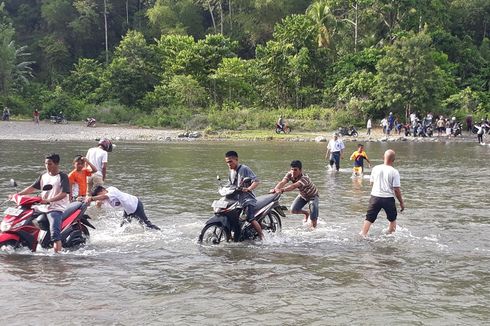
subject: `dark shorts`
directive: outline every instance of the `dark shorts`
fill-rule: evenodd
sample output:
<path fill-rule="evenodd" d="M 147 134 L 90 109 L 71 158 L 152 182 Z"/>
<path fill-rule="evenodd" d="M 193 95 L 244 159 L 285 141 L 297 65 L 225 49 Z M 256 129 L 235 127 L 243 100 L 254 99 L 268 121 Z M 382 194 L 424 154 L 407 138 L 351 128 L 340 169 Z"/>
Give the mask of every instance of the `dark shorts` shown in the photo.
<path fill-rule="evenodd" d="M 366 220 L 372 223 L 376 220 L 379 213 L 381 209 L 385 209 L 384 210 L 387 216 L 387 219 L 391 222 L 396 220 L 397 215 L 397 211 L 395 202 L 395 198 L 391 197 L 386 198 L 382 197 L 371 196 L 368 209 L 366 215 Z"/>

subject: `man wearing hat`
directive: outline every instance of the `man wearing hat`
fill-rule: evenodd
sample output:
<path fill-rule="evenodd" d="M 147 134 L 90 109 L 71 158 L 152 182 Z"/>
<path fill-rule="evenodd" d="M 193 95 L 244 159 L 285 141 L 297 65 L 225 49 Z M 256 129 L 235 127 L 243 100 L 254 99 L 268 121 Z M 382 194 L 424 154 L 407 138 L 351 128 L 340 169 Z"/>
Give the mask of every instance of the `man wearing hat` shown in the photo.
<path fill-rule="evenodd" d="M 338 133 L 334 133 L 332 138 L 329 142 L 327 146 L 327 150 L 325 158 L 329 160 L 330 167 L 333 168 L 334 162 L 336 167 L 336 171 L 339 171 L 340 165 L 340 159 L 343 158 L 343 153 L 345 146 L 342 140 L 340 139 L 339 138 Z"/>

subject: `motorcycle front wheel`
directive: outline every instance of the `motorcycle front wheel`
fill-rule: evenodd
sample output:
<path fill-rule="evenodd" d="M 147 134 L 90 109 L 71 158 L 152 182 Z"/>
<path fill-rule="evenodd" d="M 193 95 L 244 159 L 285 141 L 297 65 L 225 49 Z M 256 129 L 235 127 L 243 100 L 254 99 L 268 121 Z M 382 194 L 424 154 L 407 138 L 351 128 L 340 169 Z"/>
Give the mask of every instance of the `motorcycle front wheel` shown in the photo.
<path fill-rule="evenodd" d="M 260 220 L 260 224 L 263 230 L 266 231 L 273 233 L 277 233 L 281 232 L 282 226 L 282 225 L 280 217 L 278 213 L 274 211 L 270 211 L 269 213 Z"/>
<path fill-rule="evenodd" d="M 357 137 L 358 135 L 358 134 L 355 130 L 352 134 L 353 137 Z"/>
<path fill-rule="evenodd" d="M 204 244 L 211 245 L 215 245 L 228 241 L 229 237 L 226 230 L 221 223 L 210 223 L 205 226 L 201 232 L 199 239 L 199 243 Z"/>
<path fill-rule="evenodd" d="M 14 249 L 18 247 L 18 242 L 13 240 L 10 240 L 0 243 L 0 250 L 4 250 L 8 248 Z"/>

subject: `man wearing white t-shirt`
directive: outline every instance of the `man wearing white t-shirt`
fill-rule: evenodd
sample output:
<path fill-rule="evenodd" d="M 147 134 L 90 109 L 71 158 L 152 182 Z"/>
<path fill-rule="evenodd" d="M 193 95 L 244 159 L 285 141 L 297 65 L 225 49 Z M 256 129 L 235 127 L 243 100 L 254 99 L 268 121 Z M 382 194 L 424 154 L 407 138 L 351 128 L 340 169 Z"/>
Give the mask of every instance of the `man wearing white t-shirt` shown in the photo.
<path fill-rule="evenodd" d="M 102 186 L 97 186 L 92 193 L 92 197 L 87 197 L 84 201 L 88 204 L 92 201 L 97 201 L 97 205 L 99 206 L 103 203 L 107 203 L 114 208 L 122 208 L 124 211 L 124 218 L 121 226 L 130 221 L 134 217 L 142 224 L 151 229 L 160 230 L 159 227 L 151 223 L 146 215 L 142 202 L 137 197 L 121 191 L 115 187 L 109 187 L 105 188 Z"/>
<path fill-rule="evenodd" d="M 339 137 L 337 133 L 334 133 L 333 138 L 329 142 L 327 146 L 327 150 L 325 158 L 329 160 L 330 168 L 331 166 L 332 169 L 335 162 L 336 170 L 339 171 L 340 165 L 340 159 L 343 158 L 343 153 L 345 146 L 343 142 Z"/>
<path fill-rule="evenodd" d="M 87 186 L 88 192 L 91 192 L 96 186 L 103 185 L 106 178 L 107 165 L 108 159 L 108 152 L 111 152 L 113 147 L 111 141 L 105 138 L 101 138 L 99 142 L 97 147 L 90 148 L 86 154 L 85 158 L 97 168 L 97 171 L 87 178 Z"/>
<path fill-rule="evenodd" d="M 398 199 L 400 206 L 400 211 L 404 211 L 404 204 L 400 188 L 400 176 L 398 171 L 392 166 L 395 159 L 395 152 L 389 148 L 384 154 L 384 164 L 378 165 L 373 168 L 371 172 L 370 182 L 373 185 L 369 205 L 364 223 L 362 229 L 359 234 L 366 237 L 372 224 L 376 220 L 377 216 L 382 208 L 385 212 L 389 221 L 388 233 L 393 233 L 396 229 L 396 223 L 397 211 L 394 196 Z"/>

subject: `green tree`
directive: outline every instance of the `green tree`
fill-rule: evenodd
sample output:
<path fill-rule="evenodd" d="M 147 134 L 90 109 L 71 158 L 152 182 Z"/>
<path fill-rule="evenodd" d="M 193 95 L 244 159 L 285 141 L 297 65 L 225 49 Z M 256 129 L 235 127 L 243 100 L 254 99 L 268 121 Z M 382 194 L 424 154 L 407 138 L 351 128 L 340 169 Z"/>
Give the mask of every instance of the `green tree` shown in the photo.
<path fill-rule="evenodd" d="M 378 72 L 377 79 L 377 102 L 378 108 L 388 108 L 392 111 L 396 111 L 400 114 L 404 113 L 406 117 L 413 111 L 433 110 L 437 108 L 443 95 L 444 78 L 450 78 L 450 76 L 444 74 L 441 68 L 436 65 L 434 61 L 434 51 L 431 46 L 431 37 L 424 33 L 417 34 L 412 34 L 397 41 L 386 49 L 386 56 L 379 61 L 377 67 Z"/>

